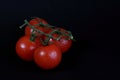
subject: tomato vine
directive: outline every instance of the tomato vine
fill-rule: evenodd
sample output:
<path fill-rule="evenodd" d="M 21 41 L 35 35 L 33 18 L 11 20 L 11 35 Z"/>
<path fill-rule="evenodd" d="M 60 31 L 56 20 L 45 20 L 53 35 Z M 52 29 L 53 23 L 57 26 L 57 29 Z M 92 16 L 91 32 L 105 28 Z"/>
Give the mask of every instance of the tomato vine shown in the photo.
<path fill-rule="evenodd" d="M 65 31 L 60 31 L 60 28 L 55 29 L 56 27 L 49 24 L 45 24 L 41 22 L 39 22 L 39 23 L 35 25 L 31 25 L 28 21 L 28 20 L 25 19 L 24 22 L 24 24 L 19 27 L 22 28 L 27 25 L 32 29 L 33 29 L 30 39 L 32 41 L 34 41 L 37 36 L 35 33 L 36 32 L 40 34 L 45 35 L 47 38 L 44 40 L 43 40 L 40 38 L 41 43 L 44 45 L 48 45 L 48 43 L 50 39 L 51 38 L 55 40 L 60 40 L 62 36 L 67 36 L 67 38 L 66 39 L 75 41 L 75 40 L 71 32 L 72 31 L 63 30 Z M 48 34 L 36 28 L 35 27 L 35 26 L 46 27 L 52 29 L 52 31 Z M 56 39 L 54 36 L 51 35 L 57 33 L 59 35 Z"/>

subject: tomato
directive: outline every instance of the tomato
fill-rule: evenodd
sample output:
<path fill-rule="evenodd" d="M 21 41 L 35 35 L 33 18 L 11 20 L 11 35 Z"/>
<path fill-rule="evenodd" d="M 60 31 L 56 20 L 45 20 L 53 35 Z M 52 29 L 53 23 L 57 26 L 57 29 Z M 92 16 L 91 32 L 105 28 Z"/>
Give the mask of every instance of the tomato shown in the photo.
<path fill-rule="evenodd" d="M 44 24 L 48 24 L 44 19 L 38 18 L 34 18 L 36 19 L 32 19 L 29 23 L 33 26 L 36 25 L 41 22 Z M 25 35 L 30 36 L 33 30 L 34 29 L 32 29 L 28 26 L 26 26 L 25 31 Z M 44 32 L 44 27 L 36 26 L 34 27 Z M 41 34 L 37 33 L 35 33 L 39 36 L 41 36 Z"/>
<path fill-rule="evenodd" d="M 61 49 L 62 53 L 65 53 L 66 52 L 71 48 L 72 44 L 72 40 L 68 40 L 64 37 L 66 36 L 62 36 L 60 40 L 58 40 L 58 41 L 51 38 L 50 40 L 50 44 L 51 42 L 55 44 Z"/>
<path fill-rule="evenodd" d="M 16 52 L 18 56 L 22 59 L 26 61 L 32 61 L 33 59 L 33 54 L 35 50 L 38 46 L 37 44 L 38 42 L 39 41 L 33 42 L 29 39 L 31 38 L 27 36 L 24 36 L 22 37 L 17 41 L 16 46 Z M 37 43 L 36 44 L 36 42 L 37 42 Z"/>
<path fill-rule="evenodd" d="M 65 39 L 68 37 L 66 36 L 62 36 L 60 40 L 58 40 L 58 41 L 51 38 L 49 42 L 49 43 L 53 43 L 59 47 L 61 49 L 62 53 L 65 53 L 66 52 L 71 48 L 72 44 L 72 40 Z M 58 33 L 57 35 L 56 33 L 52 35 L 53 37 L 57 38 L 58 37 Z M 64 31 L 66 34 L 67 32 L 68 31 L 65 32 L 65 29 L 61 28 L 60 27 L 60 31 Z M 51 31 L 50 29 L 49 34 Z M 43 38 L 46 39 L 46 38 L 47 37 Z M 57 28 L 56 27 L 56 29 L 57 29 Z"/>
<path fill-rule="evenodd" d="M 44 69 L 52 69 L 58 66 L 61 61 L 62 55 L 60 50 L 56 45 L 52 44 L 51 44 L 47 46 L 43 46 L 36 49 L 34 55 L 34 60 L 36 64 L 40 67 Z"/>

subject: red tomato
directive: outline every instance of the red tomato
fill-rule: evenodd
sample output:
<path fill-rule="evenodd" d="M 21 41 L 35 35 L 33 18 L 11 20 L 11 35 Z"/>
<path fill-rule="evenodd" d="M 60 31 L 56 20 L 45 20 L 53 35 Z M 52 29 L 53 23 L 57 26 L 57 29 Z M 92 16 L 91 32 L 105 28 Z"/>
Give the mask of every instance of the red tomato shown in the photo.
<path fill-rule="evenodd" d="M 58 66 L 61 61 L 61 59 L 62 55 L 60 50 L 56 45 L 52 44 L 51 44 L 47 46 L 43 46 L 36 49 L 34 55 L 34 60 L 36 64 L 40 67 L 44 69 L 52 69 Z"/>
<path fill-rule="evenodd" d="M 36 25 L 41 22 L 44 24 L 48 24 L 44 19 L 36 18 L 34 19 L 33 19 L 29 22 L 32 26 Z M 25 35 L 30 36 L 33 30 L 34 29 L 32 29 L 28 26 L 26 26 L 25 31 Z M 44 28 L 39 26 L 36 26 L 34 27 L 44 32 Z M 41 36 L 41 34 L 37 33 L 38 36 Z"/>
<path fill-rule="evenodd" d="M 31 37 L 25 36 L 22 37 L 17 41 L 16 46 L 16 52 L 18 56 L 22 59 L 26 61 L 29 61 L 33 60 L 33 54 L 35 50 L 38 46 L 36 43 L 31 41 L 30 38 Z"/>
<path fill-rule="evenodd" d="M 72 44 L 72 40 L 67 40 L 67 38 L 66 40 L 67 36 L 62 36 L 60 40 L 58 40 L 58 41 L 51 38 L 49 42 L 52 43 L 56 44 L 61 50 L 63 54 L 64 53 L 66 52 L 71 48 Z M 58 37 L 58 34 L 53 34 L 52 36 L 56 38 Z M 60 31 L 64 31 L 65 33 L 65 29 L 61 28 L 60 27 Z M 49 34 L 51 31 L 50 29 L 50 31 Z M 56 27 L 56 29 L 57 29 L 57 28 Z M 66 31 L 66 33 L 67 33 L 67 32 Z M 46 38 L 46 37 L 45 36 L 45 38 Z"/>
<path fill-rule="evenodd" d="M 55 44 L 61 49 L 62 53 L 64 53 L 68 51 L 72 45 L 72 40 L 68 40 L 64 37 L 66 36 L 62 36 L 60 40 L 58 40 L 58 41 L 51 38 L 50 41 L 51 42 Z M 54 35 L 54 37 L 55 37 L 55 36 Z"/>

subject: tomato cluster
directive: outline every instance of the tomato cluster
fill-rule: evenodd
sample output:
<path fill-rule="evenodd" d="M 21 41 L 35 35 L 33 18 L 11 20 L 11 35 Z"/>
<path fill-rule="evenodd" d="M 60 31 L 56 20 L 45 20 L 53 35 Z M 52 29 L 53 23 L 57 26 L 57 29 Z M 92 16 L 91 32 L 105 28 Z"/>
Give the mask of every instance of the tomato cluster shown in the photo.
<path fill-rule="evenodd" d="M 68 51 L 72 45 L 73 37 L 71 32 L 66 30 L 65 29 L 56 27 L 48 24 L 47 21 L 41 18 L 35 17 L 37 18 L 34 18 L 29 21 L 25 20 L 24 22 L 26 22 L 21 26 L 19 27 L 21 28 L 25 26 L 25 35 L 23 36 L 17 41 L 16 46 L 16 52 L 18 56 L 22 59 L 26 61 L 30 61 L 34 60 L 34 61 L 40 68 L 45 69 L 52 69 L 58 66 L 61 61 L 62 57 L 62 53 L 64 53 Z"/>

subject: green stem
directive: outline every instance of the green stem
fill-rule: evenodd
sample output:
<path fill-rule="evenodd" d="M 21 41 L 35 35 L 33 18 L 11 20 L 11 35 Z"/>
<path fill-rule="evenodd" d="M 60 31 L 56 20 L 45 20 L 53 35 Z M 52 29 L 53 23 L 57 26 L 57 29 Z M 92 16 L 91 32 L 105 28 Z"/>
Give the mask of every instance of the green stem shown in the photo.
<path fill-rule="evenodd" d="M 51 37 L 47 37 L 45 41 L 45 43 L 47 46 Z"/>
<path fill-rule="evenodd" d="M 67 31 L 69 32 L 70 39 L 74 41 L 76 41 L 73 36 L 71 31 Z"/>
<path fill-rule="evenodd" d="M 33 43 L 35 40 L 35 36 L 31 35 L 30 39 Z"/>
<path fill-rule="evenodd" d="M 59 37 L 56 39 L 57 41 L 61 39 L 62 37 L 60 34 Z"/>
<path fill-rule="evenodd" d="M 52 28 L 56 27 L 49 24 L 45 24 L 41 22 L 38 24 L 33 26 L 40 26 L 38 25 L 45 27 L 46 27 L 46 26 L 50 28 Z M 41 19 L 39 17 L 30 17 L 33 19 L 38 18 Z"/>
<path fill-rule="evenodd" d="M 49 28 L 54 28 L 56 27 L 48 24 L 45 24 L 41 22 L 38 24 L 41 26 L 47 27 L 46 26 Z"/>
<path fill-rule="evenodd" d="M 56 38 L 52 36 L 53 39 L 58 40 L 61 38 L 60 35 L 61 35 L 60 30 L 61 29 L 57 29 L 53 30 L 50 34 L 51 35 L 55 33 L 57 33 L 59 36 L 59 37 Z M 59 33 L 60 34 L 58 34 L 58 33 Z"/>
<path fill-rule="evenodd" d="M 30 40 L 34 42 L 36 37 L 35 33 L 34 32 L 36 31 L 33 30 L 31 35 Z"/>
<path fill-rule="evenodd" d="M 40 39 L 43 45 L 48 45 L 50 38 L 52 38 L 56 40 L 60 40 L 63 34 L 63 36 L 68 36 L 69 38 L 69 40 L 73 40 L 74 41 L 75 40 L 71 32 L 69 31 L 64 30 L 66 31 L 60 31 L 60 28 L 56 29 L 52 29 L 56 27 L 48 24 L 43 24 L 41 21 L 40 23 L 33 26 L 34 25 L 32 25 L 26 20 L 24 20 L 25 23 L 19 27 L 22 28 L 26 25 L 28 25 L 31 29 L 32 27 L 33 31 L 35 31 L 46 36 L 47 37 L 45 41 L 44 41 L 41 39 Z M 49 34 L 47 34 L 35 28 L 34 26 L 39 26 L 39 25 L 45 27 L 51 28 L 53 31 Z M 59 37 L 55 38 L 55 37 L 51 35 L 54 34 L 55 33 L 59 34 Z M 34 39 L 32 38 L 36 38 L 34 36 L 36 35 L 32 36 L 34 35 L 32 34 L 31 38 L 32 42 Z M 67 32 L 67 33 L 66 34 L 66 32 Z"/>
<path fill-rule="evenodd" d="M 30 24 L 29 23 L 27 20 L 24 20 L 25 23 L 29 25 L 28 26 L 34 30 L 35 31 L 48 37 L 45 41 L 45 43 L 41 38 L 41 41 L 43 45 L 47 45 L 49 41 L 50 38 L 54 38 L 52 35 L 56 30 L 50 33 L 53 33 L 51 34 L 47 34 L 37 29 L 33 26 Z"/>
<path fill-rule="evenodd" d="M 48 36 L 48 35 L 41 31 L 37 29 L 33 26 L 30 24 L 29 23 L 27 20 L 24 20 L 25 23 L 29 25 L 28 26 L 34 30 L 35 31 L 44 35 Z"/>
<path fill-rule="evenodd" d="M 40 40 L 42 44 L 43 45 L 47 45 L 46 42 L 43 41 L 41 37 Z"/>
<path fill-rule="evenodd" d="M 55 38 L 51 35 L 55 33 L 59 30 L 54 30 L 49 34 L 48 35 L 45 41 L 45 44 L 48 45 L 50 38 L 57 39 Z"/>
<path fill-rule="evenodd" d="M 21 29 L 26 25 L 28 24 L 25 23 L 19 27 Z"/>

